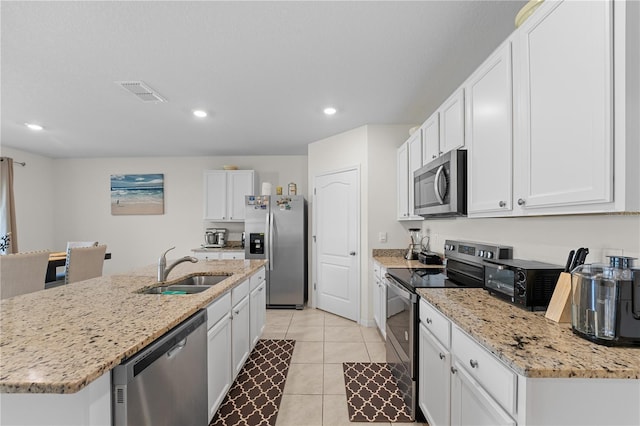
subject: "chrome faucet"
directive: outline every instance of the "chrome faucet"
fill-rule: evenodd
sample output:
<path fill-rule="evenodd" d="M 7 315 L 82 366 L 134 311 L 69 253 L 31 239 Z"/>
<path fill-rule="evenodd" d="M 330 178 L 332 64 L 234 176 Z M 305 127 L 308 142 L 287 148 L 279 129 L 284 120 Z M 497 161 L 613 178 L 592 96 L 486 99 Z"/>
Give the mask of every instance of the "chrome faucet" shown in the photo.
<path fill-rule="evenodd" d="M 190 256 L 186 256 L 177 260 L 167 267 L 166 264 L 166 254 L 171 250 L 176 249 L 173 247 L 164 252 L 160 257 L 158 263 L 158 282 L 162 282 L 166 281 L 168 275 L 173 268 L 179 264 L 183 262 L 189 261 L 193 263 L 197 263 L 198 259 L 194 257 Z"/>

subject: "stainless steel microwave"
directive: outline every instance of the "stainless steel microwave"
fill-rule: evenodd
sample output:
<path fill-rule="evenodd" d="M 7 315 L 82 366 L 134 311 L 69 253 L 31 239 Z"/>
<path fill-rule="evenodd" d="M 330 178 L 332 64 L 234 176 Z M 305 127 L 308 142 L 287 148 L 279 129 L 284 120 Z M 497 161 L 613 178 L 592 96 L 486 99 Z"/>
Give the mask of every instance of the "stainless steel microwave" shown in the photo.
<path fill-rule="evenodd" d="M 464 216 L 467 212 L 467 159 L 465 150 L 453 150 L 441 156 L 414 172 L 414 208 L 415 214 L 426 217 Z"/>

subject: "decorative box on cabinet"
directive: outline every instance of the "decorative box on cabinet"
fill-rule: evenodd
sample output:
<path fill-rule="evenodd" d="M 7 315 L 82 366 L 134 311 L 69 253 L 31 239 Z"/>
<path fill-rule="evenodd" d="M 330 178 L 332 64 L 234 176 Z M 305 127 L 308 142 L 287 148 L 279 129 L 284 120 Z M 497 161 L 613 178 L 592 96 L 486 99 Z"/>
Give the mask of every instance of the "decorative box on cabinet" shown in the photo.
<path fill-rule="evenodd" d="M 208 170 L 204 172 L 204 196 L 205 200 L 204 207 L 204 220 L 227 221 L 244 221 L 244 196 L 254 194 L 254 170 L 235 170 L 231 171 L 221 170 Z"/>

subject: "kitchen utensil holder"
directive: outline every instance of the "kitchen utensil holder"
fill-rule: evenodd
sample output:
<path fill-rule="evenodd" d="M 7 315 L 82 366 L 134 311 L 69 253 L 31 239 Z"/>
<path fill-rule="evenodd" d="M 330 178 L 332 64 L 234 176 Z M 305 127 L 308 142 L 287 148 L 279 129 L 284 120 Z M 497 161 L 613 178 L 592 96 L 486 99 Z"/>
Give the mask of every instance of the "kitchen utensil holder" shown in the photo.
<path fill-rule="evenodd" d="M 571 274 L 566 272 L 562 272 L 559 277 L 546 312 L 545 317 L 555 322 L 562 323 L 571 323 L 571 305 L 570 301 L 571 291 Z"/>

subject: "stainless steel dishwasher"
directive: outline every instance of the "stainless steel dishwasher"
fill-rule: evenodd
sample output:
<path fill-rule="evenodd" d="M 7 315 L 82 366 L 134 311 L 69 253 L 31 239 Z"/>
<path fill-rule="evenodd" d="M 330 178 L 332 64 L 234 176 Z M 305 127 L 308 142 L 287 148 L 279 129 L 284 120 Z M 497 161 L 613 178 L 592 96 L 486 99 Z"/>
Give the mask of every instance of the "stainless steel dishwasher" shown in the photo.
<path fill-rule="evenodd" d="M 207 424 L 207 400 L 206 311 L 199 311 L 156 341 L 114 369 L 112 373 L 113 401 L 113 424 L 117 426 L 123 425 L 184 426 L 201 426 Z"/>

